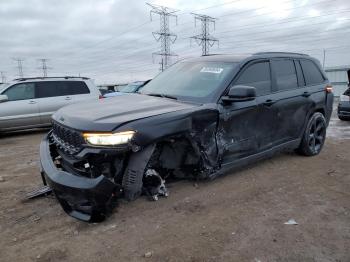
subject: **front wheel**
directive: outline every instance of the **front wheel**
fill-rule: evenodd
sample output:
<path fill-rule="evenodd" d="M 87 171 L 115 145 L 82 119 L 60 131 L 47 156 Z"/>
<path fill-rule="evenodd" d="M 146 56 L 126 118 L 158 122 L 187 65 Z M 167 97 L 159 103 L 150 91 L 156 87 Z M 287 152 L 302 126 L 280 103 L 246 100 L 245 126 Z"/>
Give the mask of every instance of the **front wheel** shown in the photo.
<path fill-rule="evenodd" d="M 303 155 L 308 156 L 312 156 L 316 155 L 320 153 L 325 141 L 326 135 L 326 128 L 327 126 L 325 118 L 322 113 L 317 112 L 313 114 L 309 120 L 306 128 L 300 145 L 296 152 L 298 152 Z"/>

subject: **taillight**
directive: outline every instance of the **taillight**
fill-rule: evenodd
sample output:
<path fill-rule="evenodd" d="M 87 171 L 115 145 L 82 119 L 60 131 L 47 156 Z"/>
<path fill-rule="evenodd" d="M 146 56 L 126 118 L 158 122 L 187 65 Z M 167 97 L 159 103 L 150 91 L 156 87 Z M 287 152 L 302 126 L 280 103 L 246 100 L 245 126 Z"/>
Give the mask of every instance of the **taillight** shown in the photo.
<path fill-rule="evenodd" d="M 99 99 L 103 99 L 104 97 L 101 95 L 99 95 Z"/>
<path fill-rule="evenodd" d="M 332 93 L 333 89 L 333 88 L 331 85 L 327 85 L 325 89 L 326 92 L 328 93 Z"/>

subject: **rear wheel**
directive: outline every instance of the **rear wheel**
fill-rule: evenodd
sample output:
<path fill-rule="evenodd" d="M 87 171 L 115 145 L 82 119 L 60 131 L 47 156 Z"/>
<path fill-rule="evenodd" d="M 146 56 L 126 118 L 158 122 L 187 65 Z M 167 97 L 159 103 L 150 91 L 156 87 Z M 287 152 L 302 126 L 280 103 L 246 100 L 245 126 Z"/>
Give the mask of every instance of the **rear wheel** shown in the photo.
<path fill-rule="evenodd" d="M 325 141 L 326 135 L 326 128 L 327 126 L 326 121 L 322 113 L 317 112 L 312 115 L 312 116 L 309 120 L 303 136 L 302 141 L 297 151 L 301 154 L 304 155 L 308 156 L 312 156 L 316 155 L 320 153 Z"/>

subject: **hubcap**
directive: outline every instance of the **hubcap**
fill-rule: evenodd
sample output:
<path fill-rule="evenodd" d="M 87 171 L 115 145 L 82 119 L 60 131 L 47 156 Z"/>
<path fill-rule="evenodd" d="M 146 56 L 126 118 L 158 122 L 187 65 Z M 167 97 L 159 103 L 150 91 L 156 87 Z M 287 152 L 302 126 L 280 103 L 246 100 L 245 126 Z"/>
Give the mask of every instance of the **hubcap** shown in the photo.
<path fill-rule="evenodd" d="M 311 125 L 309 135 L 309 147 L 312 152 L 317 153 L 319 152 L 324 142 L 325 137 L 326 129 L 324 122 L 319 118 L 315 118 L 317 119 L 314 119 Z"/>

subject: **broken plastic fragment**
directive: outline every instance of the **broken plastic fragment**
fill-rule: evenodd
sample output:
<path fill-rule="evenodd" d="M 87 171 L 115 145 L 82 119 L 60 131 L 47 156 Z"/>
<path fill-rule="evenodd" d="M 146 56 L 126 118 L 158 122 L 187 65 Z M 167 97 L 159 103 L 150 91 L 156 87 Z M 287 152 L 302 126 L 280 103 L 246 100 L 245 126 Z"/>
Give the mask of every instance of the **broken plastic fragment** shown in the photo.
<path fill-rule="evenodd" d="M 298 225 L 298 223 L 293 219 L 289 219 L 288 221 L 283 224 L 287 225 Z"/>
<path fill-rule="evenodd" d="M 168 197 L 168 192 L 166 187 L 165 186 L 165 180 L 153 169 L 148 169 L 145 174 L 143 182 L 143 185 L 145 189 L 147 194 L 151 196 L 152 200 L 157 201 L 160 195 L 161 196 Z"/>

